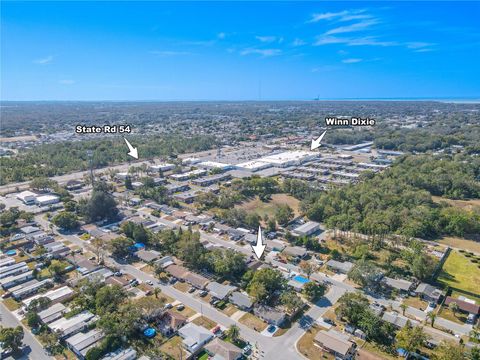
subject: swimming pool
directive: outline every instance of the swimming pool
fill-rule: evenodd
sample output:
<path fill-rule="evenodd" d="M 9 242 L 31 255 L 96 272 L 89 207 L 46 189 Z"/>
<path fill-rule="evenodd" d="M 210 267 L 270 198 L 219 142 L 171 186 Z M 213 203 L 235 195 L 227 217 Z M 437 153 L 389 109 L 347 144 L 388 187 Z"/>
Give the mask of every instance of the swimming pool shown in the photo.
<path fill-rule="evenodd" d="M 153 338 L 156 334 L 156 330 L 152 328 L 149 328 L 145 329 L 143 333 L 144 333 L 145 336 L 149 338 Z"/>
<path fill-rule="evenodd" d="M 9 250 L 6 252 L 6 256 L 7 255 L 11 256 L 16 255 L 16 250 Z"/>
<path fill-rule="evenodd" d="M 302 276 L 298 275 L 293 278 L 293 280 L 294 280 L 300 283 L 304 284 L 310 282 L 310 280 Z"/>

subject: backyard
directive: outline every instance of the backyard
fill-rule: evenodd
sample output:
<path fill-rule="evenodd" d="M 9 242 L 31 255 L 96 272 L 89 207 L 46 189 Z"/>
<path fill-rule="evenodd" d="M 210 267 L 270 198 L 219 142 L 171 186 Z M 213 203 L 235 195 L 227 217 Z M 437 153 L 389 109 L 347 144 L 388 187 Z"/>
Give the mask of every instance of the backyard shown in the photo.
<path fill-rule="evenodd" d="M 478 284 L 480 284 L 480 264 L 477 259 L 476 259 L 467 253 L 463 254 L 455 250 L 452 250 L 449 255 L 438 278 L 438 281 L 452 288 L 474 293 L 474 294 L 478 293 Z"/>

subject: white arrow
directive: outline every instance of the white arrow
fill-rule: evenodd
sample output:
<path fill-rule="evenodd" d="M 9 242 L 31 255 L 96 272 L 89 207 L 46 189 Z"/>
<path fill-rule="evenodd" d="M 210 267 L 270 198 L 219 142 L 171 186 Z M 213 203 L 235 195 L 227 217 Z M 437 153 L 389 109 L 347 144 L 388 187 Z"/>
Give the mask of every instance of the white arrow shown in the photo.
<path fill-rule="evenodd" d="M 316 148 L 320 147 L 320 142 L 321 142 L 323 138 L 326 133 L 326 129 L 316 140 L 312 140 L 311 145 L 311 150 L 315 150 Z"/>
<path fill-rule="evenodd" d="M 254 247 L 252 244 L 252 248 L 254 252 L 258 259 L 260 259 L 266 247 L 267 246 L 263 243 L 262 236 L 262 230 L 260 226 L 259 227 L 257 237 L 256 245 Z"/>
<path fill-rule="evenodd" d="M 125 141 L 127 145 L 129 150 L 128 155 L 132 156 L 133 158 L 138 159 L 138 152 L 137 148 L 132 146 L 126 138 L 124 138 Z"/>

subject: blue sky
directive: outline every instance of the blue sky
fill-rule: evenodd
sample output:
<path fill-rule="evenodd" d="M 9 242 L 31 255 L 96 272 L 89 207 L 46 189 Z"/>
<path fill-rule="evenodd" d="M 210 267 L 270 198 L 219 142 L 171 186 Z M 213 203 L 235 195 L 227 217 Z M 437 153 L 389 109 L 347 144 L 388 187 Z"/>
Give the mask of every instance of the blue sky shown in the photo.
<path fill-rule="evenodd" d="M 1 1 L 1 99 L 6 100 L 255 100 L 282 99 L 393 98 L 480 97 L 479 49 L 480 45 L 479 2 L 306 2 L 101 2 L 25 2 Z"/>

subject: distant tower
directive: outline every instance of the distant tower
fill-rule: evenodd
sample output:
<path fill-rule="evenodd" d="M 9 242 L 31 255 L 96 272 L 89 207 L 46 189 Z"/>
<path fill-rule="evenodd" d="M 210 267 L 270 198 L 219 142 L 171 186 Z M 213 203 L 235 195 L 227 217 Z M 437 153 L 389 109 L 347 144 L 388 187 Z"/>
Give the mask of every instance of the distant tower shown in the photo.
<path fill-rule="evenodd" d="M 89 160 L 90 174 L 91 182 L 93 188 L 94 182 L 93 165 L 93 151 L 91 150 L 87 150 L 87 156 Z"/>

